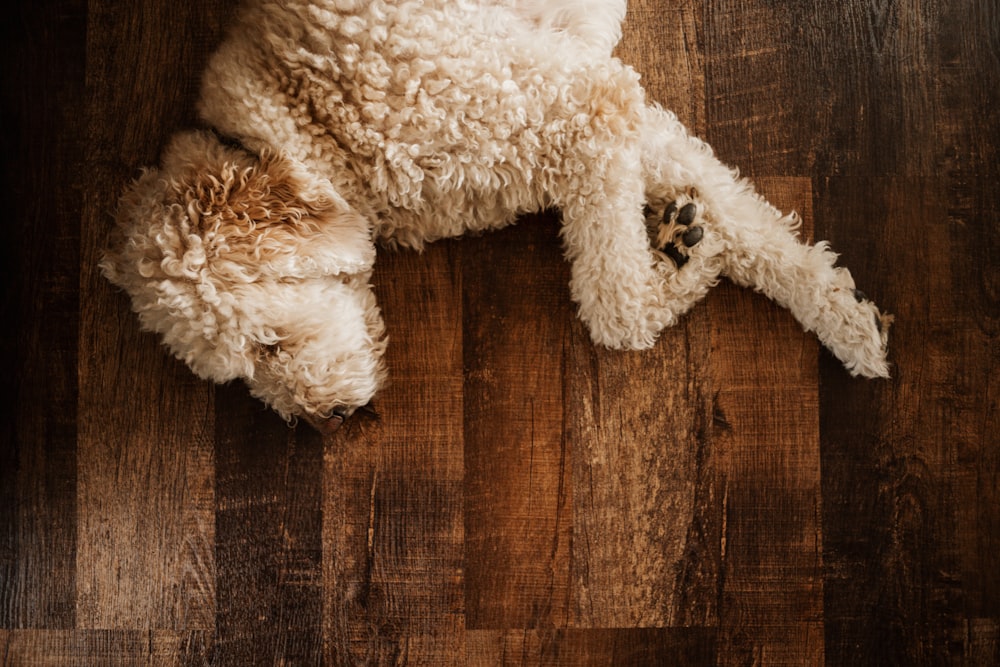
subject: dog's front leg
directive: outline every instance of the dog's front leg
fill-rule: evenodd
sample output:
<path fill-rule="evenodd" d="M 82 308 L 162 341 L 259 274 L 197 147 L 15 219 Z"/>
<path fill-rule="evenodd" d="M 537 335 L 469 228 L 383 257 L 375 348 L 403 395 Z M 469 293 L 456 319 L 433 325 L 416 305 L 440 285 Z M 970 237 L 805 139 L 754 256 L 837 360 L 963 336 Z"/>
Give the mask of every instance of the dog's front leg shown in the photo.
<path fill-rule="evenodd" d="M 891 317 L 881 314 L 876 306 L 855 288 L 853 278 L 845 268 L 835 266 L 836 256 L 825 243 L 810 245 L 802 243 L 794 232 L 799 222 L 795 216 L 784 216 L 757 194 L 748 182 L 738 178 L 735 172 L 720 162 L 705 143 L 690 135 L 671 113 L 655 108 L 649 108 L 644 121 L 643 162 L 649 199 L 665 201 L 685 194 L 694 200 L 699 226 L 718 243 L 715 248 L 694 248 L 695 258 L 701 252 L 717 253 L 722 273 L 739 285 L 755 288 L 789 310 L 806 330 L 811 331 L 841 360 L 852 374 L 873 377 L 888 376 L 886 359 L 887 327 Z"/>
<path fill-rule="evenodd" d="M 576 171 L 579 180 L 557 202 L 563 214 L 563 237 L 568 258 L 572 264 L 571 294 L 578 304 L 581 319 L 588 325 L 593 341 L 612 348 L 643 349 L 652 346 L 663 327 L 671 326 L 716 283 L 722 265 L 712 248 L 716 244 L 713 231 L 708 239 L 698 242 L 707 250 L 693 257 L 680 272 L 663 256 L 653 252 L 649 241 L 644 214 L 645 189 L 637 144 L 608 151 L 601 163 L 589 162 L 586 169 Z"/>

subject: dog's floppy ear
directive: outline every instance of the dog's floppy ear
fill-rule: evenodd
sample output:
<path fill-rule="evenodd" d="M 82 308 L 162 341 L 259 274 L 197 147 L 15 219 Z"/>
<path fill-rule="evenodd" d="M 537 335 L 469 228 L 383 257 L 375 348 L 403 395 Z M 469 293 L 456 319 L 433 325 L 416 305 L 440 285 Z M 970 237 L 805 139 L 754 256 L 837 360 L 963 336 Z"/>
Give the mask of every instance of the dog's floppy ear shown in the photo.
<path fill-rule="evenodd" d="M 356 281 L 372 268 L 375 252 L 368 222 L 345 202 L 326 179 L 312 175 L 301 163 L 279 152 L 263 151 L 258 155 L 224 145 L 210 132 L 185 132 L 175 138 L 165 152 L 161 168 L 148 170 L 127 188 L 119 203 L 113 240 L 100 265 L 107 279 L 128 291 L 144 328 L 162 334 L 164 343 L 200 376 L 220 382 L 253 376 L 260 345 L 273 342 L 276 335 L 266 305 L 258 297 L 296 280 L 344 275 Z"/>
<path fill-rule="evenodd" d="M 312 172 L 296 159 L 283 152 L 265 149 L 258 155 L 224 145 L 211 133 L 185 133 L 176 138 L 165 153 L 162 171 L 174 179 L 174 186 L 186 202 L 189 217 L 198 218 L 197 224 L 209 246 L 216 240 L 220 260 L 245 264 L 244 268 L 259 277 L 288 278 L 308 278 L 328 275 L 360 273 L 371 269 L 375 256 L 370 223 L 344 201 L 328 180 Z"/>

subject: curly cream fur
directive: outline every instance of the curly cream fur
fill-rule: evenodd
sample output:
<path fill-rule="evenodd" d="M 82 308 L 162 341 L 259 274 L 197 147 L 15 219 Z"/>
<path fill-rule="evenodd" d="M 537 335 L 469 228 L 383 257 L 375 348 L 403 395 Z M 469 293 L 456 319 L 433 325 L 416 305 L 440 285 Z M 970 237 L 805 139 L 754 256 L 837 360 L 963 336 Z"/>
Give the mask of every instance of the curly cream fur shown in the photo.
<path fill-rule="evenodd" d="M 211 132 L 182 133 L 167 147 L 160 169 L 148 171 L 129 188 L 120 203 L 119 238 L 101 265 L 109 279 L 129 292 L 144 327 L 159 332 L 170 349 L 202 377 L 221 382 L 243 377 L 253 392 L 287 418 L 301 415 L 315 421 L 365 405 L 384 381 L 385 330 L 368 282 L 374 258 L 374 242 L 418 249 L 430 241 L 509 225 L 520 214 L 556 205 L 563 212 L 563 240 L 572 269 L 571 294 L 595 342 L 615 348 L 647 348 L 723 276 L 760 291 L 787 308 L 856 374 L 885 377 L 886 318 L 868 300 L 856 300 L 852 278 L 825 244 L 804 245 L 794 235 L 797 219 L 776 211 L 663 108 L 647 102 L 636 72 L 611 56 L 624 12 L 623 0 L 291 0 L 254 4 L 215 54 L 204 76 L 200 109 L 205 122 L 247 148 L 228 147 Z M 689 200 L 698 203 L 704 235 L 681 270 L 650 246 L 643 205 Z"/>

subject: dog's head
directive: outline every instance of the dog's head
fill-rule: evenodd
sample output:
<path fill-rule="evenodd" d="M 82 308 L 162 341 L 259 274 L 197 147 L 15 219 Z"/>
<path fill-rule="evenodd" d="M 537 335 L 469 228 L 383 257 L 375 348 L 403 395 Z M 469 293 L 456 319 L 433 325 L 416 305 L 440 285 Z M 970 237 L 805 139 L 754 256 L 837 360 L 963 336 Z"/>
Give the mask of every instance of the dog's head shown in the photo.
<path fill-rule="evenodd" d="M 223 383 L 241 377 L 253 393 L 289 420 L 300 415 L 316 425 L 338 421 L 369 401 L 384 380 L 384 327 L 369 281 L 375 255 L 369 222 L 351 208 L 327 181 L 290 156 L 266 149 L 258 155 L 223 144 L 213 133 L 191 132 L 178 135 L 166 149 L 160 169 L 150 169 L 128 187 L 117 208 L 117 234 L 101 265 L 105 277 L 128 292 L 144 328 L 159 333 L 171 351 L 201 377 Z"/>

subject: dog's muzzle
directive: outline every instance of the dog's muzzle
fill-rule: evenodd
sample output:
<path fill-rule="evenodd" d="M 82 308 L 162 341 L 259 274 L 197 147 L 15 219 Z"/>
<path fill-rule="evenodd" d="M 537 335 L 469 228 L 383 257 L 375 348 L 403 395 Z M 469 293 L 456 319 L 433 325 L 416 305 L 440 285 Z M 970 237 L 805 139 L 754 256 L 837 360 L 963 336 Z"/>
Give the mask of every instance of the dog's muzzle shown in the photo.
<path fill-rule="evenodd" d="M 309 424 L 323 436 L 329 436 L 334 434 L 341 428 L 348 418 L 357 413 L 361 413 L 369 418 L 377 418 L 377 413 L 371 402 L 356 409 L 344 408 L 336 408 L 331 411 L 331 415 L 325 418 L 321 418 L 313 415 L 305 415 L 304 418 Z"/>

